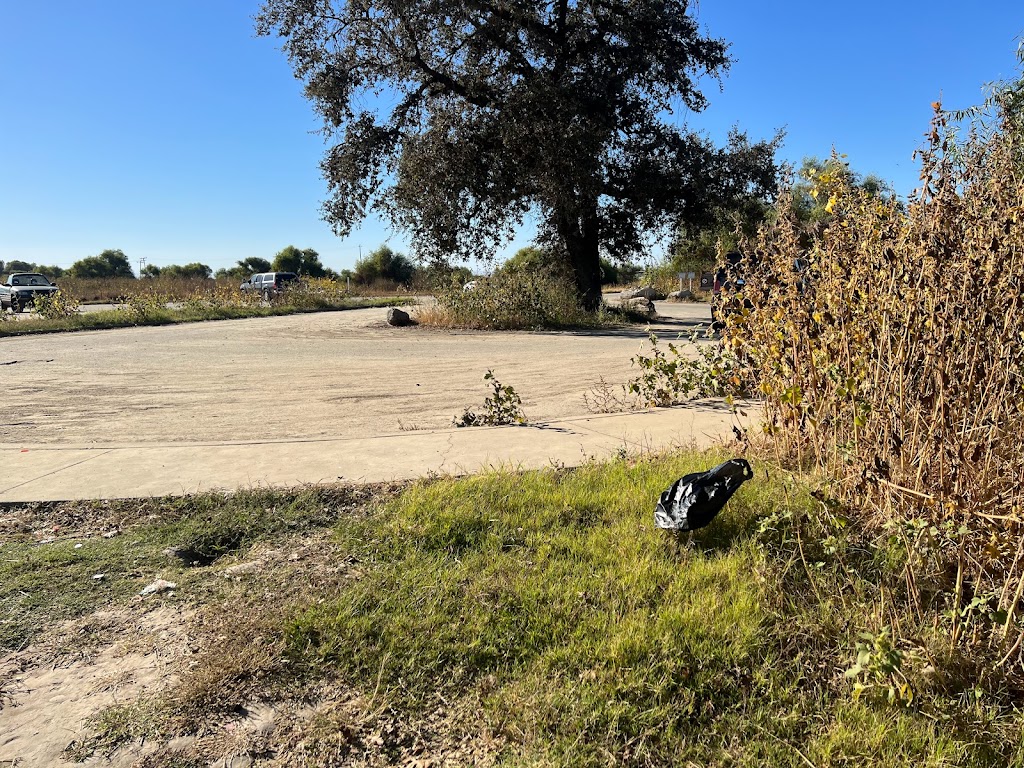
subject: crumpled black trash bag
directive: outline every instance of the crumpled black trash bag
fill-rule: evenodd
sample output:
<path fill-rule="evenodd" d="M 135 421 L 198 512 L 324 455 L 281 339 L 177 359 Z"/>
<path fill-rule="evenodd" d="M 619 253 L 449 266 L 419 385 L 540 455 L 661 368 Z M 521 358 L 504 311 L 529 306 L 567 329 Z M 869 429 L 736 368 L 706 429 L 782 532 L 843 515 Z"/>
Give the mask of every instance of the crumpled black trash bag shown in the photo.
<path fill-rule="evenodd" d="M 745 459 L 731 459 L 705 472 L 688 474 L 677 481 L 662 494 L 654 513 L 656 526 L 681 533 L 701 529 L 709 524 L 743 483 L 753 477 L 753 470 Z"/>

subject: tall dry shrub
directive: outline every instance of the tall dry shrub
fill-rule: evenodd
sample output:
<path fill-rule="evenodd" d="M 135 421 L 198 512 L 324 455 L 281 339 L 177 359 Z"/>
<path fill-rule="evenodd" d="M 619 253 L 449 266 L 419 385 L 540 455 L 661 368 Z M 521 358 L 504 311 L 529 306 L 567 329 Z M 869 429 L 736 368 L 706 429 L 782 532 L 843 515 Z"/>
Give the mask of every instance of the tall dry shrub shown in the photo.
<path fill-rule="evenodd" d="M 418 320 L 429 325 L 494 330 L 533 329 L 596 325 L 601 319 L 598 313 L 589 313 L 581 308 L 574 286 L 560 274 L 549 269 L 498 270 L 492 277 L 477 279 L 473 288 L 466 290 L 457 278 L 446 287 L 436 292 L 437 306 L 417 313 Z"/>
<path fill-rule="evenodd" d="M 952 646 L 970 640 L 993 643 L 1003 661 L 1021 661 L 1024 548 L 1021 519 L 1024 496 L 1024 315 L 1021 296 L 1024 279 L 1024 156 L 1021 133 L 1005 120 L 1001 130 L 974 132 L 958 143 L 938 107 L 923 158 L 922 186 L 906 207 L 851 186 L 848 174 L 822 174 L 814 179 L 814 194 L 824 196 L 831 218 L 808 247 L 799 220 L 783 200 L 778 218 L 745 247 L 753 262 L 746 292 L 755 308 L 728 318 L 725 342 L 743 349 L 755 363 L 765 401 L 765 428 L 778 455 L 818 469 L 832 482 L 832 494 L 849 506 L 870 512 L 869 520 L 889 527 L 908 544 L 907 587 L 913 597 L 948 619 Z"/>

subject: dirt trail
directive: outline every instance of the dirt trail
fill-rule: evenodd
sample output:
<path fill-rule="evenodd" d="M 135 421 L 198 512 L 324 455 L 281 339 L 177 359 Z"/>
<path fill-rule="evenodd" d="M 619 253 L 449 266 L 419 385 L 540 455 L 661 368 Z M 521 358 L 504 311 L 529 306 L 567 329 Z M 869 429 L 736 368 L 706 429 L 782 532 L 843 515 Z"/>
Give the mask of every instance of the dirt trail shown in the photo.
<path fill-rule="evenodd" d="M 631 377 L 630 360 L 647 336 L 644 327 L 590 332 L 528 333 L 451 332 L 424 328 L 392 328 L 383 321 L 387 310 L 377 309 L 2 339 L 0 345 L 0 380 L 4 388 L 6 417 L 0 427 L 0 442 L 8 445 L 180 442 L 335 436 L 367 436 L 400 430 L 444 428 L 467 407 L 479 407 L 488 392 L 481 377 L 488 368 L 522 396 L 527 417 L 538 422 L 586 414 L 582 396 L 601 378 L 616 385 Z M 709 321 L 708 305 L 660 303 L 657 309 L 664 317 L 652 326 L 665 339 Z"/>

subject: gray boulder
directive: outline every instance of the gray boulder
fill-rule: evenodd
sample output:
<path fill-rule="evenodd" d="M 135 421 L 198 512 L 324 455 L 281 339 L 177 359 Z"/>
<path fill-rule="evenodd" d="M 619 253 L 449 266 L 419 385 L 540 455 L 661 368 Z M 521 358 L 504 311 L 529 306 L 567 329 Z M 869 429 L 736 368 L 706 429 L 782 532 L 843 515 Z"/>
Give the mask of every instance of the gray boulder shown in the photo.
<path fill-rule="evenodd" d="M 387 316 L 387 321 L 390 326 L 403 327 L 414 324 L 409 314 L 395 307 L 391 307 L 388 311 Z"/>
<path fill-rule="evenodd" d="M 624 290 L 620 295 L 620 301 L 626 301 L 639 298 L 649 300 L 660 300 L 664 298 L 664 295 L 660 293 L 657 289 L 649 285 L 642 287 Z"/>
<path fill-rule="evenodd" d="M 668 294 L 667 299 L 673 301 L 690 301 L 694 300 L 694 294 L 688 290 L 682 290 L 680 291 L 676 291 Z"/>
<path fill-rule="evenodd" d="M 624 310 L 646 314 L 652 316 L 655 314 L 655 305 L 648 298 L 639 297 L 620 301 L 620 307 Z"/>

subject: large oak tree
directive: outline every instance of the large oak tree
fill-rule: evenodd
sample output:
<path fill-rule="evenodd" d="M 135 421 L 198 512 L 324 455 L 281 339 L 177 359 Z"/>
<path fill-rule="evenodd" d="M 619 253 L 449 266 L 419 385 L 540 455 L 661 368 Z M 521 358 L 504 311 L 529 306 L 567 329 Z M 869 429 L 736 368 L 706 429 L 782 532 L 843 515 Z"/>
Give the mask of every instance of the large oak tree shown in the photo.
<path fill-rule="evenodd" d="M 682 223 L 695 227 L 745 196 L 764 194 L 775 187 L 775 141 L 752 143 L 736 131 L 723 149 L 677 123 L 671 115 L 683 111 L 699 112 L 708 105 L 696 82 L 704 75 L 717 76 L 730 65 L 726 42 L 703 35 L 684 0 L 266 0 L 256 22 L 259 34 L 280 36 L 295 72 L 324 121 L 331 144 L 321 164 L 331 192 L 323 211 L 337 233 L 345 235 L 372 209 L 411 231 L 420 256 L 465 258 L 492 254 L 532 212 L 540 222 L 540 240 L 571 268 L 583 305 L 593 308 L 600 300 L 600 255 L 627 258 L 642 249 L 646 234 Z"/>

